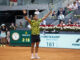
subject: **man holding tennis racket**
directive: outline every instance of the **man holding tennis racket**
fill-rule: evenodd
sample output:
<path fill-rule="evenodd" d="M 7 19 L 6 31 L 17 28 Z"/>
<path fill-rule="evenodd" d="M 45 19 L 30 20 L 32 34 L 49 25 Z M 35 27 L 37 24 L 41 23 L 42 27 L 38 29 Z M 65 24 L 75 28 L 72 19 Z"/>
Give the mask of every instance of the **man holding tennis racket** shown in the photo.
<path fill-rule="evenodd" d="M 24 16 L 26 20 L 30 23 L 31 27 L 31 52 L 32 54 L 31 59 L 39 59 L 40 57 L 38 55 L 38 51 L 40 40 L 40 30 L 39 26 L 40 28 L 40 23 L 44 21 L 42 20 L 45 20 L 52 12 L 52 10 L 46 15 L 41 19 L 38 18 L 38 15 L 34 14 L 33 19 L 33 20 L 30 19 L 26 16 L 27 12 L 26 10 L 23 10 Z M 34 46 L 36 43 L 35 52 L 35 56 L 33 55 L 34 51 Z"/>

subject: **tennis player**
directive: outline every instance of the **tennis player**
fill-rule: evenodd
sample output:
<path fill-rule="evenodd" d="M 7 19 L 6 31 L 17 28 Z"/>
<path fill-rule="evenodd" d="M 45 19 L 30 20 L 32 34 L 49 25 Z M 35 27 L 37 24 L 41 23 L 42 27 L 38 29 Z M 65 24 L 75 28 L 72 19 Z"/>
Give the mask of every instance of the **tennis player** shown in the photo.
<path fill-rule="evenodd" d="M 46 15 L 41 19 L 38 18 L 38 15 L 35 14 L 33 17 L 33 20 L 30 19 L 26 16 L 27 12 L 26 10 L 23 10 L 24 16 L 26 20 L 30 23 L 31 27 L 31 52 L 32 54 L 31 59 L 39 59 L 40 57 L 38 55 L 38 51 L 40 40 L 40 30 L 39 26 L 40 28 L 40 23 L 44 21 L 42 20 L 45 20 L 52 12 L 52 10 Z M 36 43 L 35 51 L 35 55 L 33 54 L 34 52 L 34 46 Z"/>

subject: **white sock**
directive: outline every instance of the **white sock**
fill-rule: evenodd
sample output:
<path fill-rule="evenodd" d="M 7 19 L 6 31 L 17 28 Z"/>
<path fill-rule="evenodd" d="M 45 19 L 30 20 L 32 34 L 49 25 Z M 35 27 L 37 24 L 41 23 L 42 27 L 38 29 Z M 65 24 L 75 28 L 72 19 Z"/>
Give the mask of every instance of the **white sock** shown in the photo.
<path fill-rule="evenodd" d="M 35 53 L 35 56 L 38 56 L 38 53 Z"/>
<path fill-rule="evenodd" d="M 32 52 L 32 58 L 34 56 Z"/>
<path fill-rule="evenodd" d="M 36 59 L 40 59 L 40 56 L 39 58 L 38 53 L 35 53 L 35 57 Z"/>

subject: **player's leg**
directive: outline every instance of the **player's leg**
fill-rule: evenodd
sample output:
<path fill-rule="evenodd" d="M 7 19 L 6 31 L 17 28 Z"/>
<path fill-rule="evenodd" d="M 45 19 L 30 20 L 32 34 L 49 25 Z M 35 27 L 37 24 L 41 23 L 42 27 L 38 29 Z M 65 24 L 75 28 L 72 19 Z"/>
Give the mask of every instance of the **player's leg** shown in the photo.
<path fill-rule="evenodd" d="M 38 55 L 39 43 L 40 42 L 36 42 L 35 54 L 35 58 L 39 59 L 40 57 Z"/>
<path fill-rule="evenodd" d="M 34 47 L 35 43 L 31 43 L 31 59 L 34 59 L 34 53 L 33 55 L 34 51 Z"/>
<path fill-rule="evenodd" d="M 31 53 L 34 53 L 34 47 L 35 43 L 31 43 Z"/>
<path fill-rule="evenodd" d="M 38 53 L 39 43 L 38 41 L 36 44 L 35 53 Z"/>

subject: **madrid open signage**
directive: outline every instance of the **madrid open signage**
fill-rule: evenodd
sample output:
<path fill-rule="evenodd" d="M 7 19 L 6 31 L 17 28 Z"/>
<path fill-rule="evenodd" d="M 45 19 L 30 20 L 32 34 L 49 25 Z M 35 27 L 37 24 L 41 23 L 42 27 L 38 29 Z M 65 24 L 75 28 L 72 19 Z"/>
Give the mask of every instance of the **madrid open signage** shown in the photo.
<path fill-rule="evenodd" d="M 55 48 L 69 48 L 76 49 L 80 49 L 80 34 L 40 34 L 40 40 L 41 38 L 40 47 L 44 47 Z"/>

